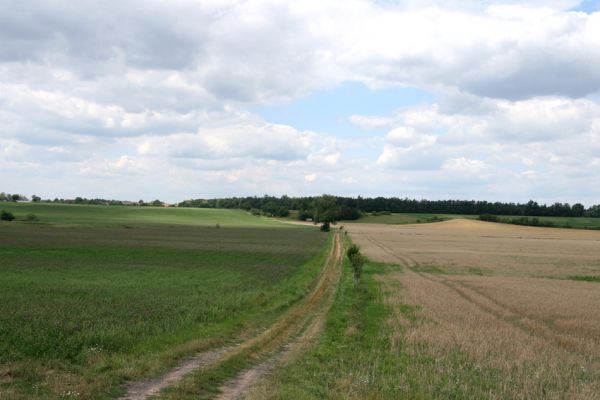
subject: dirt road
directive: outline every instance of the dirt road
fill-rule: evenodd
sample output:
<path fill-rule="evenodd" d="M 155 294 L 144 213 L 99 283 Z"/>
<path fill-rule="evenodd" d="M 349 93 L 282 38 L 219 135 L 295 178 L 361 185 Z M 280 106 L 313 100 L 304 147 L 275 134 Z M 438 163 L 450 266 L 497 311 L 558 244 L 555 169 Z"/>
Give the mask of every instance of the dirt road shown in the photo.
<path fill-rule="evenodd" d="M 161 377 L 146 381 L 130 383 L 127 394 L 119 400 L 144 400 L 159 394 L 161 390 L 175 385 L 191 373 L 213 369 L 235 357 L 242 357 L 252 362 L 253 366 L 241 372 L 233 379 L 225 383 L 220 389 L 219 399 L 236 399 L 243 395 L 255 382 L 274 368 L 278 363 L 282 363 L 308 346 L 321 330 L 326 314 L 332 303 L 339 280 L 343 258 L 343 242 L 339 233 L 335 233 L 331 250 L 321 273 L 314 287 L 307 297 L 289 310 L 271 326 L 257 336 L 242 342 L 235 346 L 213 350 L 195 355 Z"/>

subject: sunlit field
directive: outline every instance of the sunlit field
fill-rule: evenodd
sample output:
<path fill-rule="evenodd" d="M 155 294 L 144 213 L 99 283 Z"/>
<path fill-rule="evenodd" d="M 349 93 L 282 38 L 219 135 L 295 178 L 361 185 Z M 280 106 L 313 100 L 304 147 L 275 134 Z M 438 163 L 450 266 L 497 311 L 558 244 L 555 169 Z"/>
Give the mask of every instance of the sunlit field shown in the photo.
<path fill-rule="evenodd" d="M 136 381 L 142 386 L 174 368 L 192 354 L 214 360 L 191 371 L 175 384 L 163 387 L 157 398 L 338 399 L 445 398 L 597 399 L 600 386 L 600 232 L 593 230 L 528 227 L 456 218 L 436 222 L 421 213 L 417 224 L 342 223 L 349 234 L 328 235 L 311 226 L 287 224 L 241 211 L 194 209 L 11 204 L 16 221 L 0 223 L 1 280 L 0 285 L 0 399 L 57 398 L 120 398 Z M 360 282 L 354 280 L 347 260 L 339 270 L 343 245 L 330 246 L 333 237 L 358 244 L 368 259 Z M 36 219 L 25 217 L 34 211 Z"/>
<path fill-rule="evenodd" d="M 56 398 L 109 398 L 121 392 L 123 382 L 155 375 L 173 366 L 180 358 L 203 349 L 225 344 L 243 334 L 250 334 L 271 321 L 306 294 L 317 275 L 327 236 L 314 228 L 285 225 L 240 211 L 17 204 L 10 207 L 18 220 L 0 224 L 0 399 Z M 19 221 L 19 216 L 36 213 L 36 222 Z"/>
<path fill-rule="evenodd" d="M 235 210 L 162 207 L 151 207 L 104 205 L 85 205 L 34 203 L 0 203 L 0 209 L 12 212 L 15 216 L 17 221 L 26 221 L 30 215 L 35 215 L 37 224 L 51 224 L 55 226 L 91 226 L 96 227 L 126 225 L 149 225 L 156 224 L 199 226 L 214 226 L 218 223 L 225 226 L 284 226 L 268 218 L 254 216 L 244 211 Z"/>
<path fill-rule="evenodd" d="M 600 232 L 566 229 L 522 227 L 465 220 L 454 220 L 440 223 L 396 226 L 346 224 L 350 236 L 373 261 L 367 264 L 361 284 L 356 288 L 347 269 L 323 338 L 313 350 L 292 362 L 256 387 L 251 397 L 255 399 L 318 398 L 385 399 L 397 398 L 524 399 L 598 399 L 600 390 Z"/>
<path fill-rule="evenodd" d="M 367 213 L 357 220 L 353 221 L 347 221 L 347 223 L 387 224 L 409 224 L 428 223 L 444 221 L 454 219 L 479 219 L 479 215 L 446 214 L 440 213 L 392 213 L 385 215 L 374 215 L 371 213 Z M 529 220 L 534 218 L 542 224 L 551 224 L 555 227 L 589 229 L 600 229 L 600 218 L 584 217 L 561 217 L 539 216 L 531 217 L 530 215 Z M 497 216 L 502 219 L 507 220 L 518 219 L 522 216 L 510 216 Z"/>

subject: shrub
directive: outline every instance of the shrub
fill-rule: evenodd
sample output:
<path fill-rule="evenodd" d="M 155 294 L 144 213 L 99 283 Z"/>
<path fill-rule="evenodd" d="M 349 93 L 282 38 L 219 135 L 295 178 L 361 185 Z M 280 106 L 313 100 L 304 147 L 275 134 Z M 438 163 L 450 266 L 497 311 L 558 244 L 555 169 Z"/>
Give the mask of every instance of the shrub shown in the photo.
<path fill-rule="evenodd" d="M 39 219 L 36 214 L 30 213 L 31 214 L 27 214 L 25 218 L 26 221 L 34 222 L 35 221 L 39 221 Z"/>
<path fill-rule="evenodd" d="M 14 216 L 11 212 L 3 210 L 0 213 L 0 220 L 9 221 L 15 220 L 13 219 L 15 218 Z"/>
<path fill-rule="evenodd" d="M 355 283 L 357 286 L 361 277 L 363 268 L 366 258 L 361 254 L 358 246 L 352 244 L 347 251 L 347 255 L 350 261 L 353 272 Z"/>
<path fill-rule="evenodd" d="M 326 221 L 321 225 L 320 230 L 324 232 L 329 232 L 330 230 L 330 223 Z"/>
<path fill-rule="evenodd" d="M 349 259 L 352 259 L 353 256 L 360 253 L 359 247 L 357 245 L 353 244 L 347 250 L 347 255 Z"/>

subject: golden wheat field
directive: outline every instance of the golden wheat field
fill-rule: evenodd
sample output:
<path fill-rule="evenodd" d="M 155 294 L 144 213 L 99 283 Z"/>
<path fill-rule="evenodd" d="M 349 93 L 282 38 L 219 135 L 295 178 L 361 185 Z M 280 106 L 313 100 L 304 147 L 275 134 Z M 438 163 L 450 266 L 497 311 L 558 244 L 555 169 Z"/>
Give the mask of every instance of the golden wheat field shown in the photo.
<path fill-rule="evenodd" d="M 489 398 L 570 398 L 585 399 L 600 398 L 600 281 L 600 232 L 596 231 L 525 227 L 466 220 L 453 220 L 434 224 L 392 226 L 352 224 L 346 226 L 352 238 L 371 260 L 400 265 L 379 277 L 386 301 L 394 310 L 388 322 L 396 333 L 390 346 L 403 346 L 413 352 L 415 358 L 433 357 L 438 368 L 437 375 L 423 370 L 423 385 L 439 385 L 438 380 L 449 378 L 448 368 L 469 368 L 480 372 L 483 380 L 492 375 L 499 384 L 484 395 Z M 409 321 L 401 308 L 407 305 L 414 307 L 418 323 Z M 467 358 L 467 362 L 456 362 L 457 355 Z"/>

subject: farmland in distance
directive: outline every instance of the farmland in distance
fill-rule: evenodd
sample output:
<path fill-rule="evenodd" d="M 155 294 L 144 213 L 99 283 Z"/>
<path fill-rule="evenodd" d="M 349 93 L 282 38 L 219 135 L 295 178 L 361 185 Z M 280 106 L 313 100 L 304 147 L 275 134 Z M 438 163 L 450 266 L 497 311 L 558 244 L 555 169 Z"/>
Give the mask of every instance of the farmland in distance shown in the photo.
<path fill-rule="evenodd" d="M 447 214 L 437 213 L 367 213 L 360 218 L 354 221 L 347 221 L 347 223 L 386 224 L 407 224 L 428 223 L 444 221 L 454 219 L 479 219 L 479 215 Z M 600 218 L 588 217 L 570 217 L 548 216 L 530 216 L 526 217 L 509 215 L 499 215 L 498 218 L 503 221 L 507 221 L 518 220 L 522 218 L 529 220 L 535 219 L 542 226 L 548 224 L 554 227 L 585 229 L 600 229 Z"/>

